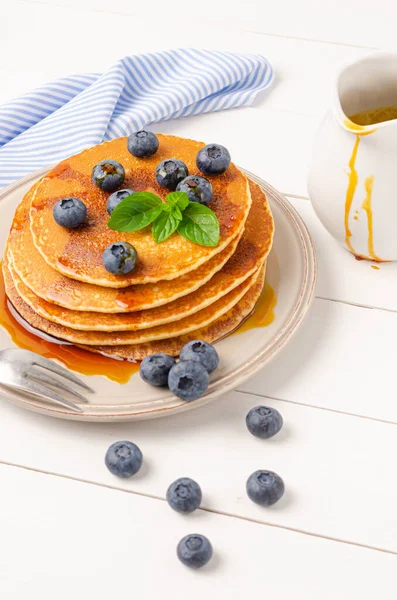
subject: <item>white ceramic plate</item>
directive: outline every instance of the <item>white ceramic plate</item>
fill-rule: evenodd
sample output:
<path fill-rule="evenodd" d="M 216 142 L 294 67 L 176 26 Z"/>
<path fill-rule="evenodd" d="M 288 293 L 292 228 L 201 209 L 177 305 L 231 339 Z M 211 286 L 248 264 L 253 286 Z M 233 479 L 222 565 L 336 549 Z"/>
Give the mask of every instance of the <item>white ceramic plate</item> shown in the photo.
<path fill-rule="evenodd" d="M 270 360 L 288 341 L 301 322 L 308 309 L 313 296 L 316 277 L 316 259 L 313 243 L 303 221 L 288 201 L 266 182 L 248 172 L 248 176 L 263 188 L 268 197 L 275 222 L 275 235 L 273 247 L 267 263 L 267 280 L 277 293 L 277 302 L 274 321 L 267 327 L 252 329 L 238 335 L 233 335 L 217 343 L 217 349 L 220 356 L 220 365 L 213 375 L 206 395 L 194 402 L 186 403 L 175 397 L 167 390 L 152 387 L 142 381 L 138 373 L 134 374 L 128 383 L 121 385 L 99 376 L 83 377 L 97 392 L 89 397 L 90 403 L 86 406 L 82 405 L 84 412 L 79 414 L 29 398 L 7 397 L 12 401 L 28 409 L 56 417 L 86 421 L 130 420 L 157 417 L 197 407 L 235 387 L 251 376 Z M 1 205 L 0 238 L 3 248 L 17 204 L 28 190 L 49 169 L 42 169 L 3 190 L 0 194 Z M 0 349 L 10 347 L 12 343 L 7 332 L 0 328 Z"/>

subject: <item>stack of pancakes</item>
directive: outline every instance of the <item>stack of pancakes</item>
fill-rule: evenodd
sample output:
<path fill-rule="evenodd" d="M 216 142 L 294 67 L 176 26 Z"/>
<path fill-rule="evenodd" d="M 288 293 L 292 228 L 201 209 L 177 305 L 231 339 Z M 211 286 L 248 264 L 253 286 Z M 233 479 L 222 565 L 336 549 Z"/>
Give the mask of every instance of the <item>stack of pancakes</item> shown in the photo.
<path fill-rule="evenodd" d="M 271 247 L 274 229 L 272 216 L 264 192 L 233 164 L 221 175 L 208 177 L 213 185 L 213 199 L 210 206 L 217 216 L 220 226 L 220 242 L 215 248 L 200 246 L 175 233 L 163 243 L 155 244 L 150 227 L 129 234 L 109 230 L 106 203 L 109 195 L 98 188 L 91 180 L 91 169 L 101 160 L 112 159 L 122 163 L 126 173 L 123 188 L 152 192 L 164 199 L 168 191 L 158 185 L 154 176 L 157 163 L 167 158 L 179 158 L 185 162 L 191 174 L 200 174 L 196 166 L 196 156 L 203 143 L 172 136 L 159 135 L 159 149 L 154 156 L 144 159 L 135 158 L 128 152 L 126 138 L 117 139 L 91 148 L 60 163 L 32 187 L 18 206 L 8 239 L 3 268 L 7 296 L 16 310 L 31 326 L 56 338 L 69 341 L 88 350 L 117 358 L 140 360 L 156 351 L 177 355 L 187 341 L 199 338 L 212 343 L 233 331 L 252 311 L 263 289 L 266 259 Z M 138 253 L 137 267 L 129 275 L 115 276 L 104 269 L 101 255 L 108 244 L 125 240 L 135 247 Z M 64 197 L 77 197 L 85 203 L 88 213 L 86 225 L 77 229 L 65 229 L 55 222 L 52 211 L 55 204 Z"/>

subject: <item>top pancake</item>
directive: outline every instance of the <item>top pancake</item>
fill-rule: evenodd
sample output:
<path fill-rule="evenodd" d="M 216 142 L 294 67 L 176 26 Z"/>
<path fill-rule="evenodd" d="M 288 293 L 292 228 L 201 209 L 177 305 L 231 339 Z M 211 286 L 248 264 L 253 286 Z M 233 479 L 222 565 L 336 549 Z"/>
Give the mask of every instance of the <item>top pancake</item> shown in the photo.
<path fill-rule="evenodd" d="M 131 285 L 174 279 L 197 268 L 223 250 L 242 230 L 248 214 L 251 202 L 247 179 L 233 163 L 222 175 L 208 177 L 213 186 L 213 200 L 210 206 L 217 216 L 220 227 L 220 242 L 214 249 L 192 243 L 176 233 L 161 244 L 157 244 L 152 237 L 150 226 L 137 232 L 123 233 L 111 230 L 107 225 L 109 216 L 106 210 L 106 202 L 109 195 L 98 188 L 91 180 L 91 170 L 100 160 L 113 159 L 124 165 L 126 176 L 122 188 L 130 188 L 136 191 L 149 191 L 163 198 L 170 192 L 158 185 L 155 179 L 155 168 L 160 161 L 169 158 L 178 158 L 185 162 L 191 174 L 200 174 L 196 166 L 196 155 L 204 143 L 182 138 L 158 134 L 159 148 L 154 156 L 144 159 L 135 158 L 127 151 L 127 138 L 119 138 L 88 149 L 63 161 L 48 173 L 35 188 L 30 210 L 31 230 L 36 248 L 51 267 L 73 279 L 106 287 L 121 288 Z M 129 275 L 115 276 L 104 269 L 102 262 L 102 253 L 108 245 L 118 241 L 127 241 L 135 247 L 138 253 L 137 267 Z M 69 230 L 57 225 L 52 214 L 53 206 L 63 197 L 77 197 L 87 205 L 88 216 L 86 226 L 75 230 Z"/>

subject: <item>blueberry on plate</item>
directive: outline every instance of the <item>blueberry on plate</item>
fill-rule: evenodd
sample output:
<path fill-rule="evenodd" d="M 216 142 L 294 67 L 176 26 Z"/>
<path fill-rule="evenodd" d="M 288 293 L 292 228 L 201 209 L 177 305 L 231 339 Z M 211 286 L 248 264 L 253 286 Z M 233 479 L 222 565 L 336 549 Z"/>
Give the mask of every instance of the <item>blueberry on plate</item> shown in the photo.
<path fill-rule="evenodd" d="M 199 170 L 206 175 L 214 175 L 221 174 L 227 170 L 231 162 L 231 157 L 229 151 L 224 146 L 217 144 L 208 144 L 199 151 L 196 158 L 196 163 Z"/>
<path fill-rule="evenodd" d="M 168 385 L 171 392 L 184 401 L 192 401 L 197 399 L 205 393 L 209 384 L 209 376 L 208 372 L 199 361 L 180 361 L 171 368 L 168 378 Z"/>
<path fill-rule="evenodd" d="M 171 159 L 166 159 L 160 162 L 156 167 L 155 176 L 157 181 L 160 186 L 167 188 L 171 190 L 175 190 L 177 186 L 182 180 L 188 176 L 188 168 L 183 161 L 173 158 Z"/>
<path fill-rule="evenodd" d="M 177 186 L 176 191 L 184 192 L 188 194 L 189 200 L 193 202 L 197 202 L 203 204 L 207 206 L 211 203 L 213 195 L 212 184 L 208 180 L 203 177 L 195 175 L 191 175 L 182 180 Z"/>
<path fill-rule="evenodd" d="M 201 340 L 193 340 L 184 345 L 180 353 L 180 357 L 181 361 L 199 361 L 209 373 L 212 373 L 217 367 L 219 363 L 219 357 L 217 352 L 213 346 L 206 342 Z"/>
<path fill-rule="evenodd" d="M 176 480 L 168 488 L 166 496 L 168 504 L 176 511 L 182 513 L 190 513 L 197 509 L 200 505 L 202 497 L 201 487 L 194 480 L 184 477 Z"/>
<path fill-rule="evenodd" d="M 108 246 L 103 253 L 102 258 L 103 265 L 107 271 L 115 275 L 124 275 L 130 273 L 135 268 L 138 258 L 137 252 L 133 246 L 127 242 L 117 242 Z"/>
<path fill-rule="evenodd" d="M 141 450 L 133 443 L 129 441 L 119 441 L 112 444 L 107 451 L 105 458 L 105 463 L 110 472 L 115 475 L 122 478 L 127 478 L 132 476 L 140 470 L 143 458 Z"/>
<path fill-rule="evenodd" d="M 122 189 L 117 191 L 116 191 L 109 196 L 107 202 L 106 206 L 107 212 L 111 215 L 113 211 L 120 202 L 127 197 L 135 193 L 134 190 L 128 189 Z"/>
<path fill-rule="evenodd" d="M 127 147 L 129 152 L 135 157 L 141 158 L 145 158 L 154 155 L 157 151 L 159 146 L 159 142 L 157 137 L 154 133 L 143 130 L 131 134 L 128 138 Z"/>
<path fill-rule="evenodd" d="M 177 555 L 180 561 L 185 565 L 191 568 L 197 569 L 202 567 L 209 562 L 213 554 L 212 546 L 209 540 L 204 535 L 198 534 L 190 534 L 181 539 L 177 547 Z"/>
<path fill-rule="evenodd" d="M 283 419 L 280 413 L 274 408 L 263 406 L 257 406 L 249 411 L 246 417 L 246 425 L 251 434 L 262 439 L 267 439 L 277 434 L 281 429 L 283 425 Z"/>
<path fill-rule="evenodd" d="M 55 221 L 61 226 L 67 228 L 77 228 L 83 224 L 87 215 L 87 210 L 85 204 L 80 200 L 70 196 L 69 198 L 65 198 L 58 201 L 53 208 L 53 216 Z"/>
<path fill-rule="evenodd" d="M 164 353 L 158 353 L 145 357 L 142 361 L 140 367 L 140 376 L 145 382 L 155 386 L 163 386 L 167 385 L 169 372 L 170 370 L 176 363 L 175 359 L 171 356 Z"/>
<path fill-rule="evenodd" d="M 125 176 L 125 171 L 122 165 L 116 161 L 107 159 L 101 161 L 95 165 L 92 171 L 92 180 L 99 188 L 106 192 L 113 192 L 119 188 L 123 184 Z"/>
<path fill-rule="evenodd" d="M 280 476 L 273 472 L 264 470 L 258 470 L 251 475 L 248 479 L 246 485 L 247 494 L 252 501 L 263 506 L 269 506 L 274 504 L 283 496 L 285 488 L 284 483 Z"/>

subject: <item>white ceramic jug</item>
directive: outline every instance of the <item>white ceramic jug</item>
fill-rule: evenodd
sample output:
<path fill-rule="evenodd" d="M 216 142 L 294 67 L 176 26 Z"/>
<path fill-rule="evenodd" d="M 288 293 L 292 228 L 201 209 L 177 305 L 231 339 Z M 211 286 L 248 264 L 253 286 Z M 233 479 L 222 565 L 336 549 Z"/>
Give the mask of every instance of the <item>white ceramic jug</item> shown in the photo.
<path fill-rule="evenodd" d="M 397 54 L 386 54 L 382 53 L 369 56 L 343 69 L 337 79 L 332 109 L 327 114 L 315 138 L 313 157 L 308 183 L 309 195 L 316 213 L 330 234 L 357 257 L 378 261 L 397 260 Z M 362 125 L 348 117 L 378 107 L 378 119 L 394 117 L 394 120 L 383 120 L 370 125 Z M 371 111 L 369 122 L 374 123 L 375 111 Z"/>

